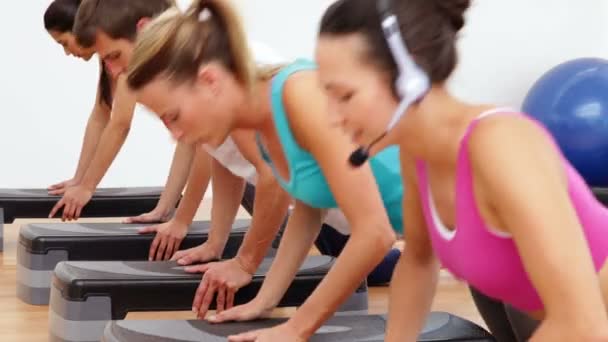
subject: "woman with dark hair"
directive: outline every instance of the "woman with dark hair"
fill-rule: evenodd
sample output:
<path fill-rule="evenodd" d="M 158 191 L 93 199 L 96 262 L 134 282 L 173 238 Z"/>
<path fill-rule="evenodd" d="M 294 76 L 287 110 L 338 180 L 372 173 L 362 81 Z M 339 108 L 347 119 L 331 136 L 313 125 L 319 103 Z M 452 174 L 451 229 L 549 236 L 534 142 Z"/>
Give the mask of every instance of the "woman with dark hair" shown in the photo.
<path fill-rule="evenodd" d="M 359 145 L 366 146 L 372 156 L 388 145 L 398 145 L 404 186 L 408 189 L 404 197 L 404 224 L 407 228 L 406 249 L 395 270 L 391 290 L 386 341 L 414 341 L 431 306 L 440 264 L 472 287 L 476 304 L 498 341 L 608 341 L 608 319 L 605 302 L 608 291 L 606 259 L 608 255 L 608 210 L 599 203 L 586 183 L 563 155 L 548 131 L 539 123 L 524 113 L 488 104 L 469 103 L 451 94 L 445 85 L 457 65 L 457 41 L 470 0 L 339 0 L 329 8 L 322 19 L 316 54 L 321 79 L 338 122 Z"/>
<path fill-rule="evenodd" d="M 112 91 L 115 86 L 103 64 L 100 61 L 100 74 L 95 104 L 88 121 L 77 169 L 74 178 L 49 186 L 49 194 L 60 195 L 64 193 L 66 188 L 79 183 L 94 155 L 95 148 L 109 120 L 112 104 Z M 62 46 L 67 56 L 75 56 L 88 62 L 95 53 L 95 48 L 85 48 L 78 44 L 72 31 L 75 19 L 81 0 L 54 0 L 44 12 L 44 26 L 51 37 Z"/>

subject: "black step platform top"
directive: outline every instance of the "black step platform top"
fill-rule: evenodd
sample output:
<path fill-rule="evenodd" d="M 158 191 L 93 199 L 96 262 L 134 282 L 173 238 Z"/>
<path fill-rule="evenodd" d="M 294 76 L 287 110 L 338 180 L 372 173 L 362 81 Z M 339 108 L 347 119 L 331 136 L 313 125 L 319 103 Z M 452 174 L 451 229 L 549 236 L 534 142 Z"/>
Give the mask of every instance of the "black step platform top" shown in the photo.
<path fill-rule="evenodd" d="M 225 341 L 227 336 L 258 329 L 273 327 L 286 321 L 286 319 L 265 319 L 246 322 L 234 322 L 219 324 L 212 324 L 199 320 L 172 320 L 168 321 L 160 320 L 151 321 L 141 320 L 113 321 L 107 326 L 102 342 L 192 342 L 204 341 L 208 342 Z M 357 341 L 376 342 L 384 341 L 384 337 L 386 325 L 386 317 L 382 315 L 350 315 L 348 316 L 335 316 L 326 321 L 324 325 L 313 335 L 309 341 L 314 342 L 348 342 Z M 421 342 L 476 341 L 494 341 L 493 337 L 486 331 L 474 323 L 454 315 L 443 312 L 432 312 L 427 318 L 426 323 L 418 338 Z"/>
<path fill-rule="evenodd" d="M 608 188 L 603 188 L 595 187 L 597 188 L 593 188 L 593 192 L 597 199 L 605 205 L 608 206 Z"/>
<path fill-rule="evenodd" d="M 53 284 L 67 301 L 84 301 L 89 295 L 102 296 L 106 295 L 112 298 L 112 319 L 123 319 L 128 311 L 161 311 L 190 310 L 195 292 L 203 275 L 184 272 L 183 268 L 172 261 L 156 262 L 131 262 L 109 261 L 89 262 L 85 261 L 77 262 L 60 262 L 54 270 Z M 283 298 L 279 306 L 296 306 L 302 303 L 321 281 L 334 263 L 334 258 L 327 256 L 309 256 L 299 270 L 295 279 Z M 273 258 L 266 258 L 255 273 L 252 282 L 237 292 L 235 298 L 235 305 L 246 303 L 254 298 L 262 284 L 266 273 L 270 268 Z"/>
<path fill-rule="evenodd" d="M 46 254 L 51 250 L 67 250 L 70 260 L 87 260 L 91 261 L 98 260 L 147 260 L 150 245 L 156 234 L 139 234 L 138 230 L 151 224 L 96 223 L 36 223 L 26 225 L 21 228 L 19 236 L 19 243 L 24 246 L 29 254 Z M 188 228 L 188 234 L 181 243 L 180 249 L 186 249 L 199 245 L 207 240 L 210 229 L 210 221 L 196 221 Z M 238 249 L 251 222 L 251 219 L 238 219 L 233 225 L 225 250 L 233 251 L 225 258 L 234 256 L 234 252 Z"/>
<path fill-rule="evenodd" d="M 138 215 L 153 210 L 163 190 L 163 187 L 134 187 L 132 188 L 100 188 L 94 194 L 91 200 L 83 209 L 81 217 L 117 217 Z M 46 218 L 55 204 L 60 200 L 61 196 L 49 195 L 47 189 L 0 189 L 0 208 L 4 208 L 4 223 L 11 223 L 17 218 Z M 56 216 L 60 217 L 61 213 Z"/>

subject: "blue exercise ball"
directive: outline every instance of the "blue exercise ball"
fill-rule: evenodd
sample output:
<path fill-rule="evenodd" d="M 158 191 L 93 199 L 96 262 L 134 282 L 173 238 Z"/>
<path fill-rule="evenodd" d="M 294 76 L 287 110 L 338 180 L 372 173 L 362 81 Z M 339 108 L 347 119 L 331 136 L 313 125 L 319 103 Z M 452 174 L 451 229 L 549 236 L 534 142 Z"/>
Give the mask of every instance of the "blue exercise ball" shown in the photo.
<path fill-rule="evenodd" d="M 608 187 L 608 60 L 597 58 L 580 58 L 560 64 L 546 72 L 530 89 L 523 103 L 522 110 L 544 124 L 552 134 L 566 157 L 583 177 L 590 186 L 597 187 Z"/>

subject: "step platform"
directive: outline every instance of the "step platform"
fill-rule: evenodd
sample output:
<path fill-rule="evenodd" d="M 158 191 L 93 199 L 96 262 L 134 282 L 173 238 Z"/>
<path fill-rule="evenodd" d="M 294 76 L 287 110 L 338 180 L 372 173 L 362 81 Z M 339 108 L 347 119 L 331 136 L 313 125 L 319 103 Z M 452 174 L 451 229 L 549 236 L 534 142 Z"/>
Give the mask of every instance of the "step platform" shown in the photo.
<path fill-rule="evenodd" d="M 155 208 L 164 187 L 133 187 L 129 188 L 98 188 L 89 203 L 82 210 L 81 217 L 120 217 L 133 216 L 150 211 Z M 3 248 L 4 224 L 10 224 L 19 218 L 47 218 L 54 205 L 60 200 L 62 196 L 49 195 L 47 189 L 0 189 L 0 252 Z M 61 217 L 61 210 L 56 217 Z"/>
<path fill-rule="evenodd" d="M 56 266 L 52 283 L 49 316 L 49 325 L 51 341 L 99 341 L 108 322 L 125 318 L 128 312 L 141 311 L 190 311 L 195 292 L 203 275 L 186 273 L 182 267 L 171 261 L 159 262 L 119 262 L 115 261 L 77 262 L 61 262 Z M 327 256 L 308 256 L 278 306 L 288 307 L 301 305 L 314 290 L 335 262 L 334 258 Z M 237 291 L 234 302 L 236 306 L 254 299 L 274 258 L 266 258 L 256 272 L 251 283 Z M 363 283 L 340 308 L 341 314 L 356 314 L 367 313 L 368 306 L 367 295 L 367 285 Z"/>
<path fill-rule="evenodd" d="M 219 324 L 212 324 L 199 320 L 134 320 L 112 321 L 105 328 L 102 342 L 213 342 L 225 342 L 228 336 L 252 330 L 273 327 L 286 321 L 286 319 L 269 319 L 246 322 L 235 322 Z M 382 315 L 354 315 L 352 316 L 335 316 L 329 319 L 313 336 L 309 341 L 314 342 L 351 342 L 355 341 L 378 342 L 384 341 L 386 322 L 386 317 Z M 469 341 L 486 342 L 495 341 L 491 334 L 475 323 L 445 312 L 432 312 L 428 317 L 425 325 L 417 340 L 424 342 L 432 342 Z"/>
<path fill-rule="evenodd" d="M 150 224 L 94 223 L 38 223 L 25 225 L 20 229 L 19 242 L 17 249 L 17 297 L 26 303 L 33 305 L 49 305 L 50 287 L 53 271 L 58 263 L 62 261 L 147 261 L 150 246 L 156 234 L 139 234 L 138 230 Z M 230 258 L 237 254 L 238 249 L 251 222 L 251 219 L 240 219 L 234 223 L 223 254 L 223 258 Z M 210 221 L 196 221 L 190 226 L 188 234 L 182 242 L 180 249 L 185 249 L 197 246 L 207 240 L 210 229 Z M 273 256 L 276 250 L 271 249 L 268 256 Z"/>

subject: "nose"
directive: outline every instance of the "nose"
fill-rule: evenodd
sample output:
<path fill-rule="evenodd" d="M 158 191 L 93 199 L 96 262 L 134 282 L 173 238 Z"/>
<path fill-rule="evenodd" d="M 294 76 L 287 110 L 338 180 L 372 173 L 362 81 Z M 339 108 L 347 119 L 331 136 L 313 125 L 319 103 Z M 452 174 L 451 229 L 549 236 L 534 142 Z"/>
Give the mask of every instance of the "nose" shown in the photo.
<path fill-rule="evenodd" d="M 70 50 L 64 47 L 64 53 L 66 56 L 70 56 L 73 54 L 69 51 Z"/>
<path fill-rule="evenodd" d="M 113 77 L 116 77 L 121 74 L 124 70 L 121 66 L 114 63 L 109 62 L 105 62 L 106 67 L 107 69 Z"/>

